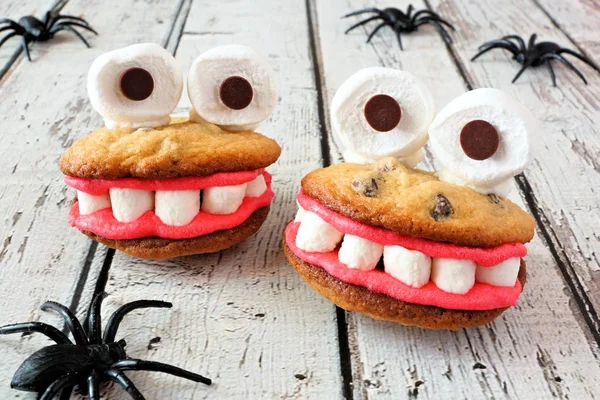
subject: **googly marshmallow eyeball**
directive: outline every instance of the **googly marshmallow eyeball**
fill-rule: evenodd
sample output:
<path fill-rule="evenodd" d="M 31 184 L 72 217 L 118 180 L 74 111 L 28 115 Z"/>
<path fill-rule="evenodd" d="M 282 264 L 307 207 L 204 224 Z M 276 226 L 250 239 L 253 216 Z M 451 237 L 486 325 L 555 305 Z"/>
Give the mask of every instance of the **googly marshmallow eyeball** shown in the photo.
<path fill-rule="evenodd" d="M 278 90 L 274 72 L 266 59 L 247 46 L 237 45 L 227 45 L 211 49 L 200 55 L 191 66 L 187 80 L 188 93 L 192 106 L 190 113 L 190 118 L 197 121 L 207 121 L 230 131 L 241 131 L 254 129 L 271 114 L 278 100 Z"/>
<path fill-rule="evenodd" d="M 331 121 L 333 130 L 341 139 L 345 148 L 344 156 L 356 161 L 362 159 L 372 161 L 389 156 L 399 157 L 409 163 L 417 163 L 420 159 L 419 151 L 428 139 L 427 129 L 435 114 L 433 96 L 424 83 L 410 73 L 395 69 L 378 67 L 360 70 L 343 83 L 334 96 L 331 107 Z"/>
<path fill-rule="evenodd" d="M 136 128 L 147 127 L 154 127 L 168 124 L 170 120 L 170 114 L 178 104 L 183 88 L 183 78 L 174 58 L 171 54 L 159 45 L 152 43 L 134 45 L 106 53 L 100 56 L 92 63 L 88 75 L 88 95 L 93 106 L 104 119 L 107 128 L 128 127 Z"/>
<path fill-rule="evenodd" d="M 482 193 L 508 194 L 510 186 L 509 179 L 523 171 L 532 158 L 532 134 L 540 130 L 537 120 L 532 114 L 509 95 L 501 90 L 490 88 L 481 88 L 466 93 L 453 100 L 437 114 L 429 129 L 431 151 L 443 168 L 438 174 L 439 179 L 449 182 L 469 186 Z"/>

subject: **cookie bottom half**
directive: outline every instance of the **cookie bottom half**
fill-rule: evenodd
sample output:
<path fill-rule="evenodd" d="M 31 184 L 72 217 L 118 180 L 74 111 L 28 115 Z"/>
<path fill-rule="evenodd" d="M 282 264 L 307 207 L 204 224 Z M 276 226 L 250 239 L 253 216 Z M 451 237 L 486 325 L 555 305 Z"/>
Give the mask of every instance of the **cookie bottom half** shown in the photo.
<path fill-rule="evenodd" d="M 364 314 L 374 319 L 396 322 L 404 325 L 432 329 L 458 330 L 463 328 L 483 325 L 489 323 L 503 313 L 508 307 L 486 310 L 453 310 L 404 302 L 384 294 L 371 291 L 363 287 L 349 284 L 332 276 L 321 267 L 305 262 L 297 257 L 283 240 L 283 244 L 285 253 L 289 261 L 295 269 L 311 287 L 338 306 L 348 311 L 356 311 Z M 526 264 L 522 259 L 518 277 L 523 287 L 526 281 Z"/>
<path fill-rule="evenodd" d="M 107 246 L 140 258 L 160 261 L 181 256 L 209 253 L 217 252 L 230 247 L 246 239 L 258 231 L 268 216 L 270 207 L 264 207 L 255 211 L 248 219 L 238 226 L 199 237 L 186 239 L 166 239 L 158 237 L 118 240 L 105 238 L 88 231 L 80 231 L 92 239 Z"/>

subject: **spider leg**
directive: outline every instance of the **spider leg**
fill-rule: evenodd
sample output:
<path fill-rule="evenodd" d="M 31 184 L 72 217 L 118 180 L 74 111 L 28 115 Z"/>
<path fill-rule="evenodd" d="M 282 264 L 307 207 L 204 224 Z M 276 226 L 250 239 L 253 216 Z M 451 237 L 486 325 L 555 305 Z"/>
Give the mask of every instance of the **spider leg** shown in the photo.
<path fill-rule="evenodd" d="M 173 303 L 154 300 L 139 300 L 123 305 L 113 313 L 109 319 L 106 325 L 103 339 L 103 343 L 109 343 L 114 342 L 115 336 L 121 322 L 125 316 L 132 311 L 143 308 L 171 308 Z"/>
<path fill-rule="evenodd" d="M 79 378 L 79 374 L 75 373 L 68 373 L 59 378 L 50 384 L 39 398 L 39 400 L 52 400 L 56 395 L 69 386 L 72 386 Z"/>
<path fill-rule="evenodd" d="M 8 325 L 0 327 L 0 335 L 17 333 L 34 332 L 42 333 L 50 339 L 54 341 L 58 344 L 72 344 L 68 337 L 56 328 L 50 325 L 40 322 L 29 322 L 25 323 L 20 323 Z"/>
<path fill-rule="evenodd" d="M 102 302 L 107 294 L 102 291 L 95 296 L 92 301 L 88 310 L 87 331 L 88 338 L 91 344 L 101 344 L 101 314 L 100 316 Z"/>
<path fill-rule="evenodd" d="M 406 15 L 409 19 L 410 18 L 412 13 L 414 9 L 412 4 L 409 4 L 408 8 L 407 9 Z"/>
<path fill-rule="evenodd" d="M 451 43 L 453 42 L 451 37 L 444 27 L 436 21 L 423 18 L 416 22 L 415 25 L 417 27 L 422 25 L 426 23 L 429 23 L 436 27 L 438 31 L 439 31 L 443 38 L 447 43 Z"/>
<path fill-rule="evenodd" d="M 419 20 L 414 22 L 416 22 L 425 20 L 426 21 L 435 21 L 439 23 L 448 27 L 454 31 L 456 31 L 455 27 L 446 21 L 438 17 L 428 16 L 426 16 L 422 18 L 417 19 Z"/>
<path fill-rule="evenodd" d="M 22 47 L 27 57 L 30 62 L 32 61 L 31 59 L 30 52 L 28 47 L 28 43 L 25 37 L 23 35 L 22 38 Z"/>
<path fill-rule="evenodd" d="M 50 31 L 51 35 L 59 31 L 63 30 L 67 30 L 73 33 L 83 41 L 86 46 L 86 47 L 90 48 L 91 47 L 85 38 L 77 31 L 73 28 L 67 25 L 61 24 L 56 24 Z"/>
<path fill-rule="evenodd" d="M 65 322 L 68 329 L 72 333 L 76 343 L 79 345 L 88 345 L 88 338 L 81 324 L 74 314 L 66 307 L 59 303 L 52 301 L 47 301 L 39 308 L 43 311 L 51 310 L 56 312 L 62 316 Z"/>
<path fill-rule="evenodd" d="M 370 34 L 367 39 L 366 43 L 370 43 L 371 40 L 374 36 L 380 29 L 388 24 L 387 22 L 383 22 L 377 26 Z"/>
<path fill-rule="evenodd" d="M 432 11 L 424 9 L 425 10 L 420 10 L 413 15 L 412 18 L 413 22 L 421 15 L 438 17 L 439 19 L 439 15 L 436 13 Z"/>
<path fill-rule="evenodd" d="M 482 49 L 471 58 L 471 61 L 475 61 L 475 59 L 476 59 L 487 52 L 493 49 L 500 48 L 510 51 L 513 55 L 513 58 L 516 57 L 516 54 L 513 48 L 513 47 L 507 45 L 502 43 L 497 43 L 495 44 L 491 44 L 486 47 Z"/>
<path fill-rule="evenodd" d="M 179 377 L 197 382 L 203 383 L 210 386 L 212 383 L 211 379 L 174 366 L 158 362 L 133 359 L 128 359 L 115 362 L 110 368 L 121 371 L 134 370 L 153 371 L 162 372 Z"/>
<path fill-rule="evenodd" d="M 559 54 L 548 54 L 542 57 L 542 58 L 547 60 L 552 59 L 558 60 L 559 61 L 565 64 L 582 79 L 583 82 L 587 85 L 588 83 L 583 74 L 569 61 L 565 58 Z"/>
<path fill-rule="evenodd" d="M 0 18 L 0 24 L 8 23 L 10 26 L 15 27 L 20 27 L 20 25 L 14 21 L 6 18 Z"/>
<path fill-rule="evenodd" d="M 528 44 L 528 48 L 531 49 L 535 46 L 535 42 L 537 38 L 537 34 L 533 33 L 535 34 L 532 34 L 529 40 Z"/>
<path fill-rule="evenodd" d="M 89 23 L 84 19 L 79 17 L 68 15 L 59 15 L 55 17 L 55 21 L 58 21 L 62 19 L 67 20 L 71 20 L 78 21 L 84 24 L 89 26 Z"/>
<path fill-rule="evenodd" d="M 518 42 L 521 50 L 525 50 L 526 48 L 525 42 L 524 41 L 520 36 L 514 35 L 508 35 L 501 38 L 504 40 L 514 40 Z"/>
<path fill-rule="evenodd" d="M 2 46 L 6 41 L 15 36 L 19 34 L 18 32 L 12 32 L 5 36 L 0 40 L 0 46 Z"/>
<path fill-rule="evenodd" d="M 8 30 L 12 30 L 10 29 L 14 30 L 15 28 L 11 26 L 6 26 L 1 28 L 0 27 L 0 32 Z"/>
<path fill-rule="evenodd" d="M 354 11 L 343 16 L 342 18 L 345 18 L 361 14 L 371 12 L 381 15 L 381 11 L 378 9 L 374 7 L 370 7 L 370 8 L 361 9 L 361 10 Z"/>
<path fill-rule="evenodd" d="M 401 32 L 399 31 L 397 31 L 397 37 L 400 49 L 403 51 L 403 47 L 401 37 Z"/>
<path fill-rule="evenodd" d="M 565 48 L 561 48 L 555 53 L 558 54 L 564 53 L 569 54 L 577 58 L 591 67 L 597 71 L 600 72 L 600 68 L 597 66 L 590 60 L 586 57 L 570 49 Z"/>
<path fill-rule="evenodd" d="M 96 31 L 91 27 L 89 25 L 85 25 L 78 22 L 72 21 L 64 21 L 60 23 L 57 25 L 68 26 L 77 26 L 84 29 L 89 31 L 95 34 L 96 35 L 98 35 L 97 31 Z"/>
<path fill-rule="evenodd" d="M 60 398 L 60 400 L 69 400 L 71 396 L 73 390 L 75 386 L 76 385 L 70 385 L 72 386 L 68 386 L 63 389 Z"/>
<path fill-rule="evenodd" d="M 126 377 L 124 373 L 120 371 L 113 369 L 109 369 L 104 373 L 111 379 L 116 382 L 130 395 L 132 399 L 137 400 L 145 400 L 145 398 L 139 391 L 130 379 Z"/>
<path fill-rule="evenodd" d="M 551 61 L 552 60 L 547 60 L 547 65 L 552 79 L 553 85 L 554 87 L 558 86 L 556 84 L 556 80 L 555 73 L 552 66 Z"/>
<path fill-rule="evenodd" d="M 533 62 L 533 60 L 526 62 L 518 72 L 511 82 L 511 83 L 515 83 L 515 82 L 525 70 L 527 68 L 531 66 Z"/>
<path fill-rule="evenodd" d="M 91 400 L 100 400 L 99 383 L 99 379 L 97 374 L 95 370 L 88 376 L 87 380 L 88 388 L 88 399 Z"/>
<path fill-rule="evenodd" d="M 494 40 L 486 42 L 480 46 L 479 47 L 480 51 L 481 50 L 490 46 L 498 47 L 503 48 L 511 52 L 514 59 L 521 52 L 517 46 L 513 43 L 509 41 L 500 39 L 502 40 Z"/>
<path fill-rule="evenodd" d="M 380 17 L 379 16 L 375 16 L 373 17 L 372 17 L 362 20 L 348 28 L 344 33 L 346 34 L 356 28 L 373 20 L 380 19 Z"/>

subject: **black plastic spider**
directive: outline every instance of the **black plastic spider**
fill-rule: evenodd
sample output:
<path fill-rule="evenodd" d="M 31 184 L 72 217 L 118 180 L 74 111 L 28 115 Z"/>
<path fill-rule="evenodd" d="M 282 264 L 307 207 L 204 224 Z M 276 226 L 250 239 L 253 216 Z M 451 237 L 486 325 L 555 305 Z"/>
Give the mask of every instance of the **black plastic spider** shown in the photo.
<path fill-rule="evenodd" d="M 79 321 L 67 307 L 52 301 L 45 302 L 40 308 L 45 311 L 50 310 L 57 312 L 64 318 L 67 328 L 73 336 L 75 344 L 62 332 L 53 326 L 40 322 L 28 322 L 0 327 L 0 334 L 40 332 L 57 343 L 40 349 L 25 360 L 15 373 L 11 382 L 11 388 L 26 391 L 39 393 L 39 400 L 51 400 L 61 392 L 61 399 L 68 399 L 76 385 L 92 400 L 99 400 L 99 386 L 101 382 L 109 380 L 116 381 L 134 400 L 145 400 L 143 396 L 122 371 L 131 370 L 158 371 L 210 385 L 211 380 L 200 375 L 163 363 L 128 358 L 124 349 L 126 345 L 124 340 L 115 341 L 117 330 L 124 316 L 134 310 L 142 308 L 171 308 L 172 304 L 168 302 L 149 300 L 139 300 L 124 305 L 114 312 L 106 325 L 103 336 L 101 334 L 101 305 L 106 294 L 102 292 L 94 297 L 88 311 L 87 329 L 84 329 Z"/>
<path fill-rule="evenodd" d="M 407 9 L 406 13 L 396 8 L 386 8 L 382 10 L 373 7 L 355 11 L 345 15 L 341 18 L 345 18 L 365 13 L 375 13 L 376 15 L 358 22 L 346 30 L 345 34 L 360 26 L 374 20 L 383 20 L 369 35 L 367 40 L 367 44 L 379 30 L 386 25 L 391 27 L 396 33 L 400 48 L 403 50 L 401 38 L 401 33 L 409 33 L 417 30 L 420 25 L 427 24 L 431 24 L 436 27 L 444 39 L 448 43 L 452 43 L 452 39 L 449 34 L 444 25 L 454 30 L 456 29 L 437 14 L 428 10 L 420 10 L 412 14 L 414 9 L 411 3 Z"/>
<path fill-rule="evenodd" d="M 8 30 L 13 30 L 0 40 L 1 47 L 6 41 L 15 36 L 20 35 L 22 38 L 22 46 L 30 62 L 31 58 L 28 45 L 32 42 L 43 42 L 52 39 L 57 32 L 65 30 L 71 32 L 83 41 L 85 45 L 89 48 L 90 46 L 86 39 L 76 30 L 72 26 L 76 26 L 91 32 L 97 35 L 97 33 L 83 18 L 67 15 L 61 15 L 54 11 L 48 11 L 42 21 L 33 16 L 26 16 L 22 17 L 16 22 L 12 20 L 4 18 L 0 18 L 0 32 Z"/>
<path fill-rule="evenodd" d="M 505 49 L 512 53 L 514 59 L 523 65 L 511 82 L 514 83 L 529 66 L 537 67 L 545 63 L 548 67 L 552 80 L 554 86 L 556 86 L 556 79 L 554 70 L 551 63 L 552 59 L 565 64 L 581 78 L 587 86 L 587 81 L 584 76 L 571 62 L 561 55 L 562 53 L 569 54 L 581 60 L 599 72 L 600 70 L 593 62 L 584 56 L 568 48 L 564 48 L 553 42 L 542 42 L 536 43 L 537 34 L 532 34 L 527 45 L 521 37 L 517 35 L 508 35 L 496 40 L 487 41 L 479 47 L 479 52 L 470 60 L 473 61 L 490 50 L 497 48 Z"/>

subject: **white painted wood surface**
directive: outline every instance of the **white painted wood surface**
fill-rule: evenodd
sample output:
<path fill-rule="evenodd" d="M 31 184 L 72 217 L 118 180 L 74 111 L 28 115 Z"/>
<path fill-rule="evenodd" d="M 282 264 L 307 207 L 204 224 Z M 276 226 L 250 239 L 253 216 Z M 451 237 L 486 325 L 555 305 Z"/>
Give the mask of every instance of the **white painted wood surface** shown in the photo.
<path fill-rule="evenodd" d="M 357 19 L 340 20 L 341 14 L 373 4 L 390 6 L 386 1 L 281 1 L 123 0 L 118 2 L 71 0 L 63 12 L 86 17 L 102 34 L 91 39 L 91 51 L 67 34 L 33 49 L 34 63 L 24 62 L 21 55 L 0 82 L 0 120 L 5 140 L 0 148 L 0 212 L 4 215 L 0 232 L 0 295 L 6 306 L 0 309 L 0 324 L 39 319 L 61 324 L 36 309 L 45 298 L 76 306 L 82 316 L 94 292 L 104 287 L 109 292 L 104 317 L 123 303 L 145 297 L 173 301 L 172 310 L 150 310 L 133 314 L 124 321 L 119 335 L 127 339 L 130 356 L 167 362 L 197 371 L 214 379 L 216 385 L 207 387 L 157 373 L 129 374 L 148 399 L 265 398 L 462 398 L 591 399 L 600 396 L 599 340 L 596 311 L 600 309 L 598 160 L 600 153 L 600 77 L 587 67 L 581 66 L 591 84 L 584 88 L 567 69 L 557 68 L 558 89 L 552 88 L 546 68 L 525 72 L 516 86 L 509 83 L 519 67 L 501 52 L 488 54 L 472 64 L 468 61 L 479 43 L 515 31 L 527 36 L 535 30 L 545 39 L 571 44 L 561 29 L 597 62 L 600 12 L 596 0 L 540 0 L 488 2 L 432 1 L 431 6 L 458 27 L 454 44 L 448 49 L 432 26 L 403 37 L 405 51 L 400 53 L 393 33 L 383 28 L 370 45 L 364 44 L 368 31 L 359 28 L 346 37 L 342 32 Z M 305 285 L 287 264 L 280 245 L 281 231 L 295 211 L 295 195 L 301 176 L 328 161 L 341 161 L 337 140 L 330 135 L 327 107 L 336 89 L 352 72 L 375 64 L 399 68 L 418 74 L 433 89 L 438 109 L 470 87 L 491 86 L 510 91 L 535 112 L 544 124 L 535 163 L 516 184 L 511 198 L 538 216 L 538 235 L 529 246 L 528 283 L 519 304 L 489 326 L 452 333 L 428 331 L 375 321 L 356 314 L 346 314 L 347 328 L 338 324 L 335 308 Z M 56 162 L 64 148 L 102 123 L 87 101 L 84 84 L 89 64 L 100 52 L 142 41 L 155 41 L 175 53 L 184 73 L 198 53 L 220 44 L 243 43 L 266 53 L 280 77 L 281 103 L 260 130 L 282 143 L 283 157 L 271 169 L 277 196 L 267 222 L 256 236 L 225 252 L 158 263 L 143 262 L 95 245 L 67 225 L 66 214 L 72 193 L 64 187 Z M 24 337 L 0 337 L 5 355 L 0 370 L 0 399 L 36 397 L 10 390 L 8 383 L 19 362 L 48 341 L 36 335 Z M 0 3 L 0 15 L 42 14 L 48 1 L 16 2 L 11 0 Z M 102 390 L 105 399 L 127 398 L 119 388 L 110 386 Z M 184 97 L 177 111 L 185 111 L 190 104 Z M 401 0 L 393 5 L 404 9 L 410 1 Z M 7 48 L 1 48 L 0 64 L 4 63 Z M 436 161 L 429 158 L 425 164 L 429 169 Z M 427 4 L 415 2 L 416 9 Z"/>

